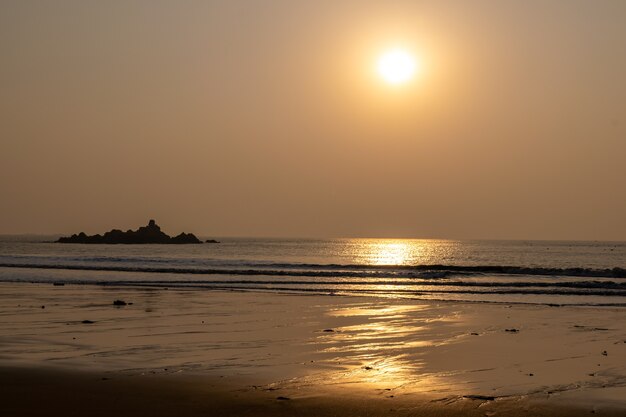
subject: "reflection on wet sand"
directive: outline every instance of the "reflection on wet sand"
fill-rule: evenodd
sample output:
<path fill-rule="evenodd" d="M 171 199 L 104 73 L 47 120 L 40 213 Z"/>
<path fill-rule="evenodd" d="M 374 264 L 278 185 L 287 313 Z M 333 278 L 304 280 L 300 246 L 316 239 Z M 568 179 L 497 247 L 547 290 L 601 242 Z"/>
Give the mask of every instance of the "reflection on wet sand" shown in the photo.
<path fill-rule="evenodd" d="M 473 396 L 501 397 L 565 395 L 569 391 L 609 394 L 626 399 L 626 338 L 622 309 L 610 309 L 445 303 L 427 303 L 417 300 L 264 294 L 189 290 L 159 290 L 69 285 L 58 287 L 47 285 L 3 284 L 0 293 L 0 317 L 12 317 L 0 322 L 0 357 L 5 363 L 46 364 L 111 373 L 127 377 L 157 374 L 195 375 L 227 381 L 245 381 L 246 389 L 280 390 L 280 395 L 292 398 L 312 394 L 361 392 L 393 398 L 421 395 L 437 399 Z M 115 298 L 134 302 L 121 308 L 111 305 Z"/>
<path fill-rule="evenodd" d="M 626 342 L 620 342 L 624 335 L 623 327 L 609 339 L 598 338 L 598 334 L 584 336 L 571 330 L 580 329 L 580 325 L 571 326 L 569 314 L 578 315 L 578 320 L 606 323 L 609 318 L 600 310 L 588 312 L 556 310 L 547 315 L 545 307 L 527 307 L 466 305 L 386 303 L 376 301 L 346 308 L 337 308 L 326 313 L 344 323 L 331 331 L 319 334 L 312 343 L 325 358 L 323 362 L 334 365 L 331 370 L 312 374 L 290 382 L 297 386 L 325 386 L 328 390 L 358 389 L 366 392 L 375 390 L 388 397 L 423 395 L 448 401 L 456 401 L 466 398 L 519 398 L 530 395 L 553 396 L 580 389 L 590 395 L 607 394 L 606 387 L 612 387 L 618 397 L 626 392 L 626 368 L 614 360 L 611 365 L 604 363 L 608 355 L 605 350 L 600 357 L 600 346 L 612 346 L 626 355 Z M 594 328 L 609 331 L 608 327 L 599 326 Z M 523 332 L 517 328 L 523 322 Z"/>
<path fill-rule="evenodd" d="M 317 350 L 317 354 L 325 358 L 323 362 L 329 365 L 334 365 L 332 371 L 311 375 L 300 380 L 299 384 L 309 385 L 323 383 L 327 386 L 357 386 L 362 389 L 377 389 L 389 393 L 410 385 L 412 390 L 427 391 L 442 383 L 436 381 L 436 376 L 424 371 L 424 361 L 422 354 L 424 350 L 447 344 L 449 340 L 443 329 L 455 321 L 455 314 L 432 316 L 427 305 L 389 305 L 385 303 L 363 303 L 362 305 L 346 308 L 331 309 L 327 314 L 345 324 L 330 331 L 320 333 L 311 343 Z"/>

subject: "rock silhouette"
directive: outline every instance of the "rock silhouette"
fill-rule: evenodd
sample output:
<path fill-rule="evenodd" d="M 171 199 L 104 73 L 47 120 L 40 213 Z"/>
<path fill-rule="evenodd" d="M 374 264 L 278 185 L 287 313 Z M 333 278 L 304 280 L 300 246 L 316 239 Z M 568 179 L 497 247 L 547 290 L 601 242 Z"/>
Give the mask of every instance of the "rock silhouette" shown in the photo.
<path fill-rule="evenodd" d="M 125 231 L 114 229 L 101 235 L 100 234 L 92 235 L 87 235 L 83 232 L 67 237 L 62 237 L 55 242 L 60 243 L 72 243 L 95 244 L 198 244 L 202 243 L 196 236 L 191 233 L 182 233 L 174 237 L 171 237 L 163 232 L 154 220 L 150 220 L 147 226 L 140 227 L 135 231 L 131 230 Z"/>

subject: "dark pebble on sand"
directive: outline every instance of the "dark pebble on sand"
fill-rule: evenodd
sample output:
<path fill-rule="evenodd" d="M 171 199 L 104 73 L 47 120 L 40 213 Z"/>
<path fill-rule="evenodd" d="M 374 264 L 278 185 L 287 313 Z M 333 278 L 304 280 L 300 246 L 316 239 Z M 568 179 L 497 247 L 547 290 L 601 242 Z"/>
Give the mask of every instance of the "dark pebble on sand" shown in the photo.
<path fill-rule="evenodd" d="M 42 304 L 41 309 L 45 309 L 45 305 L 43 305 Z"/>
<path fill-rule="evenodd" d="M 602 352 L 603 357 L 604 356 L 607 356 L 608 354 L 606 350 Z"/>
<path fill-rule="evenodd" d="M 121 300 L 115 300 L 113 303 L 114 306 L 125 306 L 128 304 L 125 301 Z"/>
<path fill-rule="evenodd" d="M 491 401 L 495 400 L 495 398 L 494 396 L 476 395 L 467 395 L 463 397 L 466 398 L 476 400 L 480 400 Z"/>
<path fill-rule="evenodd" d="M 476 336 L 480 335 L 478 334 L 480 333 L 472 332 L 471 335 Z"/>
<path fill-rule="evenodd" d="M 92 324 L 96 322 L 89 320 L 88 320 L 83 320 L 82 323 L 85 324 Z"/>
<path fill-rule="evenodd" d="M 334 330 L 332 329 L 324 329 L 323 332 L 334 332 Z"/>
<path fill-rule="evenodd" d="M 54 286 L 63 286 L 66 284 L 58 282 L 54 282 L 53 285 Z"/>
<path fill-rule="evenodd" d="M 369 366 L 365 366 L 364 368 L 363 366 L 363 369 L 368 370 L 372 370 L 373 368 Z"/>
<path fill-rule="evenodd" d="M 519 329 L 513 328 L 509 329 L 505 329 L 505 332 L 514 333 L 520 332 L 519 331 Z"/>
<path fill-rule="evenodd" d="M 528 376 L 532 376 L 531 377 L 535 375 L 533 373 L 529 373 Z"/>
<path fill-rule="evenodd" d="M 275 399 L 279 400 L 290 400 L 290 398 L 288 397 L 280 396 Z"/>

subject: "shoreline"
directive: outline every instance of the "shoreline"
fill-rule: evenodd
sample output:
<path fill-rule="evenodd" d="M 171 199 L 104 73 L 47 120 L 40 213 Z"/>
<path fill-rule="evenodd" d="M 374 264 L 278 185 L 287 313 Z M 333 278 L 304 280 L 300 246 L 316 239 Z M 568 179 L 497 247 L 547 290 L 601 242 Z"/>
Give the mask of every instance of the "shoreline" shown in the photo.
<path fill-rule="evenodd" d="M 191 274 L 163 272 L 155 273 L 145 270 L 121 268 L 103 269 L 99 267 L 95 269 L 79 267 L 67 269 L 64 265 L 49 270 L 47 266 L 37 265 L 4 267 L 0 265 L 0 283 L 15 284 L 45 284 L 111 287 L 125 287 L 131 289 L 147 288 L 156 290 L 173 289 L 250 292 L 303 295 L 334 295 L 399 299 L 439 303 L 448 302 L 459 303 L 535 305 L 553 307 L 626 307 L 626 298 L 621 292 L 624 284 L 612 282 L 610 278 L 570 277 L 568 282 L 559 282 L 553 277 L 549 278 L 550 282 L 537 281 L 537 277 L 527 277 L 525 282 L 499 281 L 500 277 L 470 277 L 466 281 L 431 279 L 420 279 L 413 281 L 408 277 L 376 282 L 349 278 L 329 281 L 327 277 L 322 280 L 299 280 L 299 277 L 286 278 L 282 275 L 261 279 L 255 278 L 255 273 L 245 277 L 246 271 L 239 271 L 237 279 L 223 271 L 211 279 L 195 279 L 201 275 L 202 269 Z M 188 276 L 195 278 L 187 281 Z M 620 286 L 616 293 L 615 286 Z"/>
<path fill-rule="evenodd" d="M 63 398 L 72 393 L 79 397 L 74 407 L 83 415 L 241 415 L 432 415 L 516 415 L 623 415 L 626 410 L 626 327 L 623 308 L 484 304 L 384 298 L 278 294 L 274 293 L 65 285 L 0 283 L 0 407 L 12 411 L 6 415 L 39 415 L 46 408 L 54 415 L 65 414 Z M 111 305 L 117 298 L 133 303 L 122 307 Z M 94 413 L 89 407 L 101 402 L 101 414 Z M 107 398 L 117 398 L 123 405 L 108 404 Z M 43 398 L 34 403 L 26 398 Z"/>

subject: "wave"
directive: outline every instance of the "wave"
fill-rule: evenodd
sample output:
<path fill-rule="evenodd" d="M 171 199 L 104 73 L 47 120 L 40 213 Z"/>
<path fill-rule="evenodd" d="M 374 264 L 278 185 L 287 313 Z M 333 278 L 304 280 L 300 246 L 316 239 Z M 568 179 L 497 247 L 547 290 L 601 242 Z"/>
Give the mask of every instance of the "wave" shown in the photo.
<path fill-rule="evenodd" d="M 499 283 L 464 283 L 454 282 L 444 288 L 436 288 L 438 284 L 428 283 L 413 284 L 414 288 L 407 288 L 405 283 L 400 282 L 381 286 L 374 283 L 362 282 L 347 284 L 342 282 L 258 281 L 142 281 L 117 280 L 99 281 L 75 280 L 55 280 L 53 284 L 86 285 L 95 285 L 107 287 L 133 287 L 137 288 L 188 289 L 285 292 L 296 293 L 311 293 L 331 295 L 366 295 L 410 297 L 456 295 L 529 295 L 552 296 L 577 296 L 626 297 L 626 287 L 600 286 L 585 287 L 574 285 L 537 286 L 536 283 L 522 283 L 525 285 L 514 285 L 504 286 Z M 49 280 L 29 279 L 30 283 L 50 284 Z M 547 304 L 537 301 L 526 301 L 527 304 Z M 22 280 L 3 280 L 7 282 L 25 282 Z M 450 301 L 449 297 L 440 299 Z"/>
<path fill-rule="evenodd" d="M 444 278 L 457 275 L 484 275 L 491 274 L 506 275 L 551 276 L 602 278 L 626 278 L 626 269 L 618 267 L 602 269 L 586 268 L 579 267 L 572 268 L 530 267 L 490 265 L 476 266 L 446 265 L 361 265 L 278 263 L 249 263 L 241 264 L 230 261 L 221 265 L 227 265 L 232 267 L 209 268 L 201 266 L 191 268 L 187 267 L 157 267 L 142 265 L 104 265 L 44 263 L 0 263 L 0 267 L 11 268 L 23 268 L 122 272 L 165 273 L 214 275 L 281 276 L 308 277 L 328 277 L 415 278 Z M 101 258 L 107 262 L 120 263 L 119 259 Z M 153 263 L 155 259 L 141 260 L 147 263 Z"/>
<path fill-rule="evenodd" d="M 117 284 L 143 283 L 153 285 L 167 285 L 173 283 L 179 285 L 221 285 L 225 284 L 232 285 L 289 285 L 325 287 L 344 287 L 355 286 L 366 287 L 370 286 L 399 287 L 413 286 L 426 287 L 469 287 L 492 288 L 559 288 L 582 289 L 606 289 L 626 292 L 626 282 L 600 281 L 534 282 L 529 282 L 455 281 L 421 280 L 417 282 L 407 281 L 386 281 L 382 282 L 364 281 L 290 281 L 282 280 L 278 281 L 266 280 L 198 280 L 186 282 L 166 280 L 134 281 L 118 281 L 112 281 Z"/>

